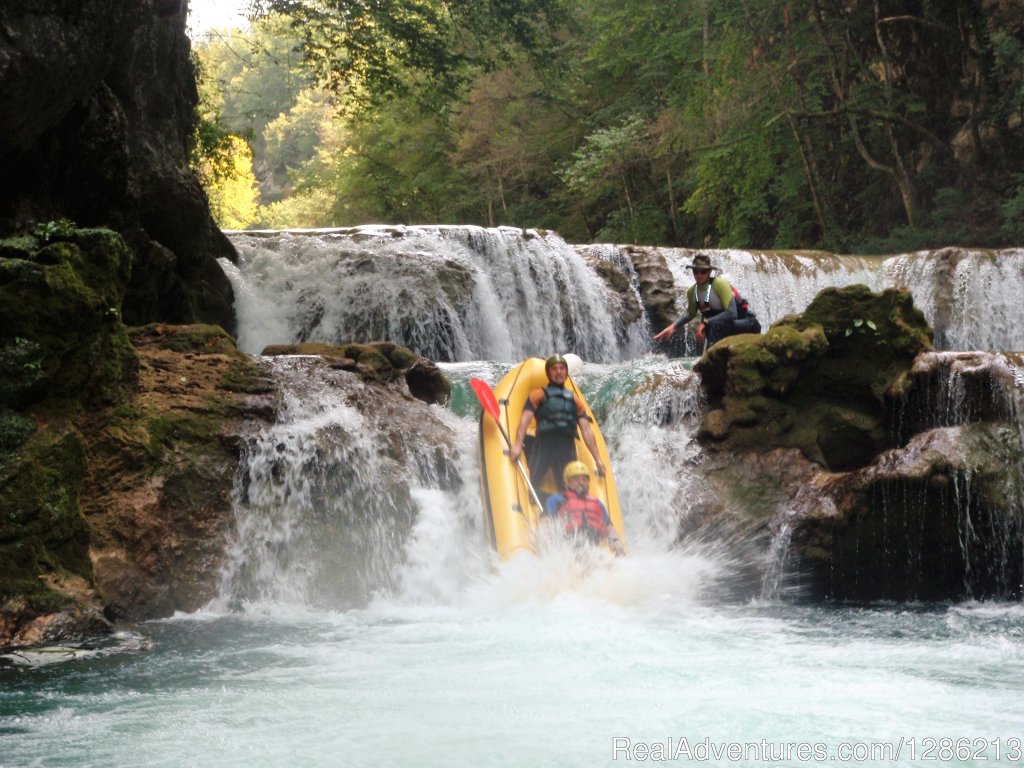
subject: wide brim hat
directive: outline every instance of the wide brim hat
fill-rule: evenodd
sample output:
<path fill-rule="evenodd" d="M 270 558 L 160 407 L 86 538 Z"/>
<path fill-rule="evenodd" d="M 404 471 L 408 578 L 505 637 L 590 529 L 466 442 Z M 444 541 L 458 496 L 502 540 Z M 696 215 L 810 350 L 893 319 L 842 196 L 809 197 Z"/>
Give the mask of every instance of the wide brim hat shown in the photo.
<path fill-rule="evenodd" d="M 697 269 L 707 269 L 713 272 L 720 271 L 718 267 L 714 266 L 711 261 L 710 257 L 705 254 L 697 254 L 693 259 L 692 263 L 686 266 L 686 269 L 692 270 Z"/>

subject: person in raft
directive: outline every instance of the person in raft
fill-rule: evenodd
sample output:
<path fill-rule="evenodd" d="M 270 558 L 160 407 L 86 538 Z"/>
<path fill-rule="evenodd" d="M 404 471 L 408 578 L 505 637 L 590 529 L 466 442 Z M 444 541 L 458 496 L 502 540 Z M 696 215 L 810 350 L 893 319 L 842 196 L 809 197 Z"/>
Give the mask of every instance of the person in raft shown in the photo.
<path fill-rule="evenodd" d="M 522 455 L 527 431 L 532 421 L 537 420 L 536 436 L 532 441 L 526 454 L 534 487 L 541 485 L 549 471 L 553 472 L 555 486 L 559 485 L 559 470 L 567 463 L 577 458 L 575 442 L 577 428 L 594 459 L 598 476 L 603 478 L 606 468 L 601 459 L 591 425 L 591 418 L 569 388 L 565 386 L 568 375 L 568 364 L 562 355 L 551 355 L 544 363 L 549 386 L 532 390 L 529 394 L 519 423 L 514 442 L 509 451 L 509 459 L 514 462 Z"/>
<path fill-rule="evenodd" d="M 573 461 L 566 465 L 563 474 L 564 491 L 548 498 L 544 514 L 546 518 L 559 519 L 564 520 L 565 532 L 580 540 L 596 544 L 606 542 L 615 554 L 624 554 L 624 549 L 620 540 L 612 525 L 607 509 L 602 501 L 589 493 L 590 473 L 589 468 L 581 461 Z"/>
<path fill-rule="evenodd" d="M 718 271 L 706 254 L 697 254 L 687 268 L 692 271 L 695 282 L 687 292 L 687 311 L 674 322 L 654 336 L 654 340 L 668 339 L 679 327 L 684 326 L 700 314 L 701 321 L 693 333 L 699 345 L 706 340 L 708 345 L 712 345 L 724 337 L 746 333 L 760 334 L 761 326 L 748 303 L 730 283 L 720 276 L 711 274 Z"/>

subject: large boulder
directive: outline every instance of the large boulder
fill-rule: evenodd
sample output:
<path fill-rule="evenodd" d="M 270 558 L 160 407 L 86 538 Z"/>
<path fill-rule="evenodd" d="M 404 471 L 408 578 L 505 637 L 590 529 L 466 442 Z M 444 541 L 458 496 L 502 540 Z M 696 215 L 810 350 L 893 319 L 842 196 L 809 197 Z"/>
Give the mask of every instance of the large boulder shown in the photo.
<path fill-rule="evenodd" d="M 1017 470 L 1024 462 L 1019 426 L 989 422 L 976 423 L 933 429 L 915 436 L 905 447 L 884 452 L 868 468 L 834 477 L 820 489 L 822 502 L 814 509 L 793 519 L 792 543 L 796 561 L 811 595 L 831 599 L 878 600 L 1020 599 L 1024 567 L 1022 508 L 1024 485 Z"/>
<path fill-rule="evenodd" d="M 846 470 L 868 464 L 880 451 L 892 445 L 887 413 L 891 387 L 912 365 L 916 354 L 931 349 L 931 330 L 908 292 L 892 289 L 873 294 L 866 286 L 857 285 L 846 288 L 822 290 L 801 316 L 790 316 L 775 323 L 765 334 L 731 336 L 712 346 L 693 369 L 700 373 L 711 407 L 702 425 L 701 438 L 731 449 L 797 447 L 809 458 L 832 470 Z"/>
<path fill-rule="evenodd" d="M 185 24 L 186 0 L 91 0 L 70 4 L 53 0 L 11 0 L 0 5 L 0 153 L 7 182 L 0 189 L 0 234 L 23 232 L 69 220 L 80 226 L 105 226 L 120 232 L 132 252 L 133 270 L 122 310 L 127 321 L 215 322 L 230 330 L 234 328 L 231 287 L 215 260 L 235 257 L 233 248 L 214 223 L 203 192 L 187 161 L 198 99 Z"/>
<path fill-rule="evenodd" d="M 79 491 L 79 503 L 90 534 L 89 552 L 97 593 L 108 618 L 148 619 L 198 609 L 217 595 L 226 546 L 234 528 L 232 492 L 244 435 L 273 417 L 274 389 L 263 365 L 237 350 L 233 340 L 218 326 L 175 326 L 151 325 L 131 330 L 131 339 L 139 360 L 138 386 L 120 407 L 89 415 L 78 422 L 89 452 L 85 480 Z"/>
<path fill-rule="evenodd" d="M 51 388 L 47 397 L 5 412 L 3 435 L 7 449 L 0 460 L 0 507 L 6 512 L 0 523 L 0 649 L 84 638 L 107 629 L 107 620 L 156 618 L 181 610 L 195 610 L 216 595 L 225 546 L 232 529 L 232 491 L 242 436 L 254 422 L 272 417 L 271 389 L 257 362 L 237 350 L 232 339 L 218 326 L 150 326 L 131 331 L 132 368 L 129 380 L 100 386 L 102 366 L 93 366 L 79 397 L 62 386 Z M 116 401 L 97 398 L 91 392 L 118 392 Z"/>
<path fill-rule="evenodd" d="M 1024 437 L 1019 415 L 1024 412 L 1020 354 L 929 351 L 929 331 L 906 295 L 892 290 L 878 295 L 857 287 L 822 292 L 804 315 L 777 322 L 763 337 L 737 337 L 715 344 L 697 366 L 710 407 L 702 421 L 704 479 L 682 534 L 739 542 L 746 562 L 761 561 L 755 575 L 765 596 L 776 596 L 788 587 L 798 587 L 800 595 L 833 600 L 1019 599 L 1024 589 L 1024 527 L 1022 520 Z"/>

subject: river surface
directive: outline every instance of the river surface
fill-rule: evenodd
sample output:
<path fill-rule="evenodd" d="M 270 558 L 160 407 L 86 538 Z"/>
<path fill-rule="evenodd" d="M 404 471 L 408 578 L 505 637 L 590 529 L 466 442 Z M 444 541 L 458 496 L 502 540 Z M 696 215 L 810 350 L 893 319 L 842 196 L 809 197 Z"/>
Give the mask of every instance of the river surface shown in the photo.
<path fill-rule="evenodd" d="M 534 564 L 534 590 L 504 572 L 481 579 L 450 605 L 418 605 L 383 599 L 365 609 L 331 613 L 266 606 L 236 615 L 198 614 L 139 627 L 154 645 L 149 652 L 122 653 L 0 673 L 0 766 L 594 766 L 657 762 L 706 765 L 907 765 L 930 764 L 1012 765 L 1024 762 L 1020 750 L 1024 709 L 1024 612 L 1019 605 L 844 608 L 706 604 L 700 597 L 701 558 L 675 554 L 647 560 L 630 560 L 585 579 L 569 578 L 557 563 Z M 740 749 L 739 759 L 714 759 L 714 749 Z M 937 760 L 958 751 L 963 760 Z"/>
<path fill-rule="evenodd" d="M 301 598 L 308 585 L 294 565 L 261 571 L 262 581 L 293 581 L 293 588 L 250 593 L 277 596 L 218 602 L 204 611 L 128 628 L 114 640 L 55 664 L 46 653 L 0 671 L 0 766 L 500 766 L 711 765 L 1024 765 L 1024 607 L 1018 603 L 839 606 L 808 604 L 771 584 L 753 596 L 731 584 L 740 564 L 721 548 L 675 544 L 668 502 L 691 477 L 692 425 L 660 426 L 636 399 L 618 407 L 621 394 L 646 376 L 687 379 L 692 362 L 651 357 L 619 365 L 597 366 L 578 379 L 605 428 L 623 501 L 631 554 L 619 560 L 599 553 L 589 560 L 559 548 L 498 565 L 487 551 L 474 483 L 453 494 L 425 486 L 414 490 L 419 513 L 389 588 L 358 608 L 329 608 Z M 451 408 L 442 414 L 457 432 L 464 472 L 472 476 L 478 414 L 465 383 L 471 374 L 496 380 L 508 365 L 465 363 L 445 366 L 456 387 Z M 312 464 L 297 451 L 292 472 Z M 298 516 L 284 525 L 292 534 L 304 524 Z M 311 420 L 299 413 L 286 433 Z"/>

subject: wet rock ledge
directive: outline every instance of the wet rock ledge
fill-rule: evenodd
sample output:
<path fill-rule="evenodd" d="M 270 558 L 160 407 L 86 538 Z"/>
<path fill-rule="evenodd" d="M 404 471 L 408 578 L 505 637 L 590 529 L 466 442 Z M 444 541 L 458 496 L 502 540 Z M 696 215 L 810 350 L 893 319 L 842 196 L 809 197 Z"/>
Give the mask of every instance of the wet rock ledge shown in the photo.
<path fill-rule="evenodd" d="M 783 318 L 762 336 L 736 336 L 712 346 L 696 366 L 708 404 L 699 429 L 705 478 L 699 499 L 682 521 L 682 535 L 746 542 L 748 557 L 770 558 L 755 568 L 769 597 L 791 589 L 795 595 L 828 600 L 912 600 L 1019 599 L 1024 588 L 1024 441 L 1024 364 L 1020 355 L 988 353 L 939 353 L 931 350 L 931 330 L 904 290 L 873 293 L 863 286 L 823 290 L 802 315 Z"/>

